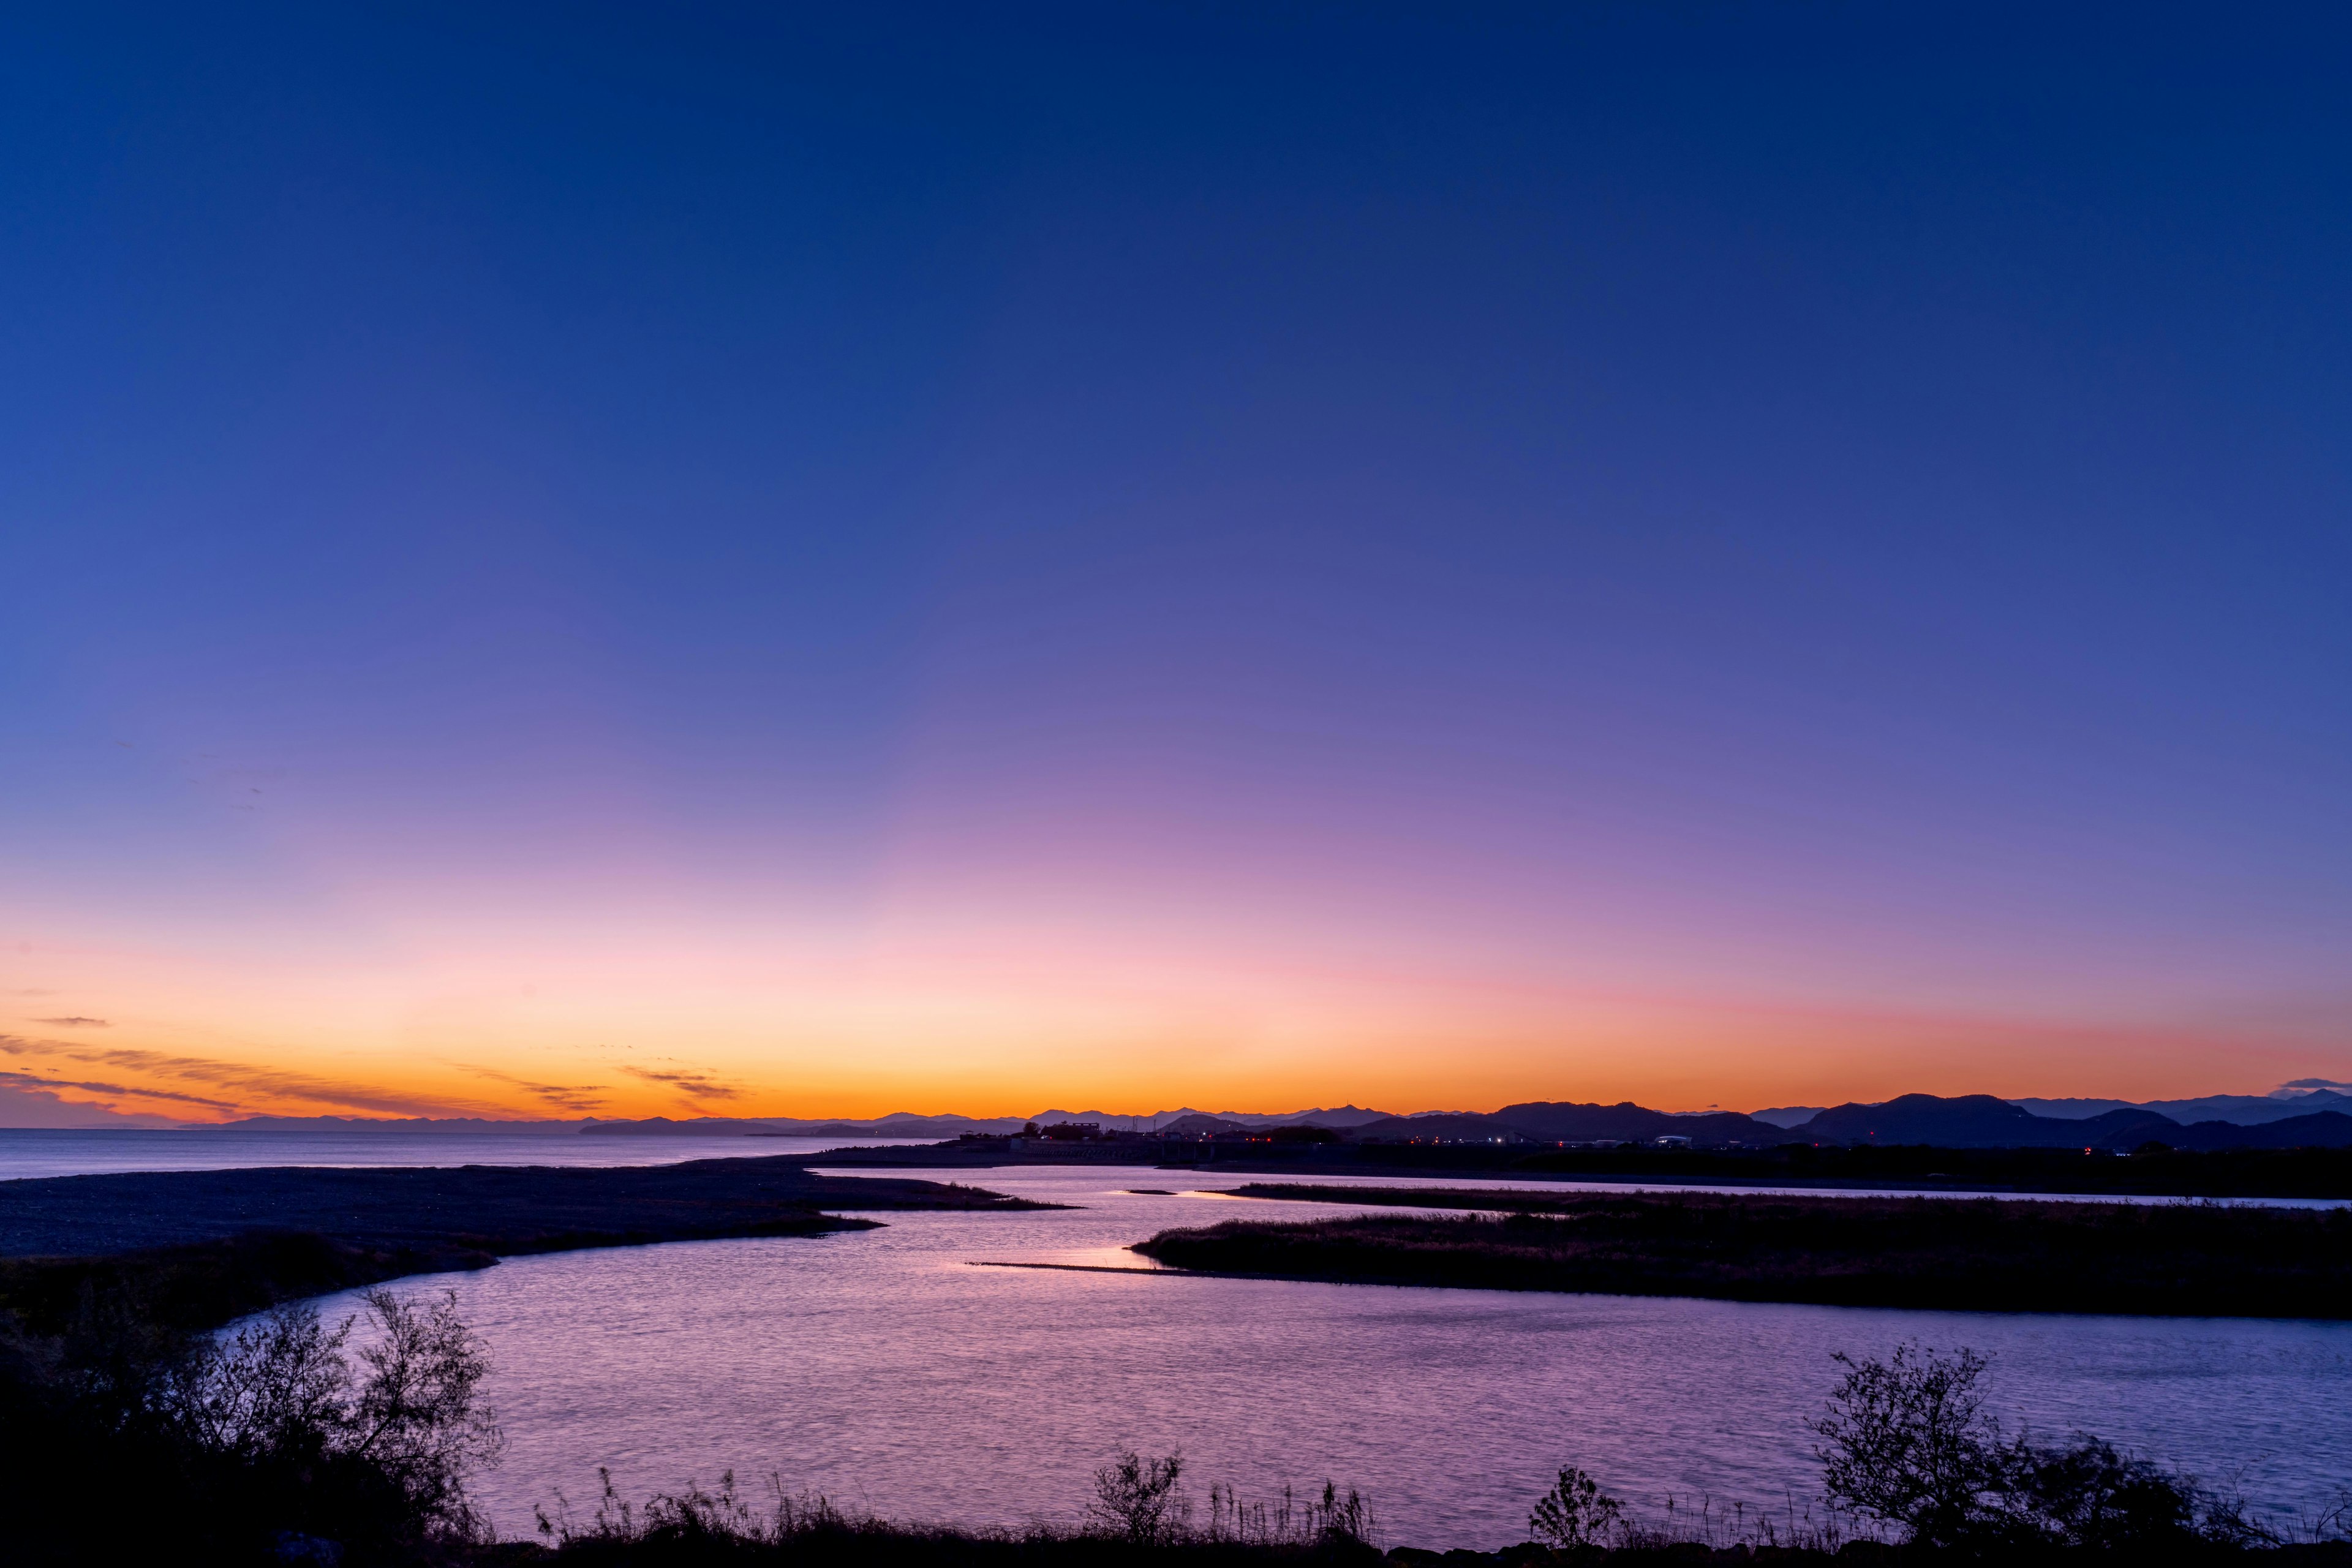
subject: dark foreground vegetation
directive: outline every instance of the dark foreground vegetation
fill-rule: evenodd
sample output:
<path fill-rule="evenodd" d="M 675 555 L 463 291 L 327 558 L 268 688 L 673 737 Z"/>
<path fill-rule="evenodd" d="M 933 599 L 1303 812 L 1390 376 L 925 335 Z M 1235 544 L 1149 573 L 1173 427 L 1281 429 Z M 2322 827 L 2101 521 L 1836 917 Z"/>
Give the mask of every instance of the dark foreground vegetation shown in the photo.
<path fill-rule="evenodd" d="M 468 1483 L 499 1460 L 500 1431 L 481 1394 L 488 1355 L 446 1298 L 404 1300 L 376 1289 L 352 1320 L 330 1323 L 306 1304 L 281 1305 L 226 1336 L 194 1334 L 142 1317 L 133 1298 L 89 1289 L 55 1336 L 0 1319 L 0 1464 L 5 1562 L 32 1568 L 104 1562 L 214 1566 L 302 1563 L 352 1568 L 776 1564 L 796 1568 L 1533 1568 L 1539 1565 L 1972 1561 L 2128 1563 L 2256 1562 L 2283 1568 L 2352 1568 L 2344 1507 L 2280 1526 L 2190 1479 L 2086 1436 L 2052 1447 L 2006 1436 L 1984 1411 L 1982 1360 L 1905 1346 L 1888 1362 L 1851 1362 L 1811 1427 L 1823 1474 L 1819 1505 L 1769 1514 L 1705 1509 L 1640 1517 L 1574 1467 L 1530 1507 L 1529 1541 L 1498 1552 L 1389 1549 L 1370 1508 L 1353 1492 L 1249 1500 L 1219 1485 L 1197 1509 L 1181 1453 L 1152 1459 L 1125 1452 L 1101 1468 L 1082 1524 L 1003 1531 L 891 1524 L 772 1486 L 756 1507 L 732 1480 L 631 1506 L 612 1481 L 584 1519 L 557 1497 L 541 1510 L 539 1542 L 497 1541 L 474 1507 Z"/>
<path fill-rule="evenodd" d="M 308 1307 L 282 1307 L 223 1342 L 144 1320 L 127 1299 L 88 1294 L 64 1333 L 44 1338 L 9 1322 L 0 1333 L 0 1486 L 5 1486 L 5 1560 L 15 1563 L 429 1563 L 485 1537 L 465 1491 L 467 1478 L 499 1458 L 499 1429 L 478 1394 L 487 1358 L 447 1301 L 410 1305 L 379 1289 L 367 1296 L 364 1320 L 328 1326 Z"/>
<path fill-rule="evenodd" d="M 1664 1509 L 1641 1517 L 1575 1466 L 1532 1502 L 1525 1542 L 1493 1552 L 1390 1546 L 1365 1500 L 1327 1483 L 1318 1498 L 1245 1501 L 1231 1489 L 1212 1485 L 1202 1518 L 1185 1491 L 1181 1453 L 1151 1459 L 1126 1451 L 1100 1468 L 1081 1529 L 987 1532 L 914 1529 L 843 1515 L 822 1500 L 776 1494 L 764 1511 L 745 1502 L 729 1475 L 719 1490 L 657 1498 L 639 1511 L 621 1501 L 609 1479 L 595 1518 L 580 1526 L 562 1510 L 541 1511 L 540 1527 L 556 1563 L 617 1565 L 775 1563 L 820 1568 L 871 1563 L 982 1568 L 1091 1568 L 1092 1564 L 1166 1563 L 1171 1568 L 1350 1564 L 1364 1568 L 1523 1568 L 1717 1563 L 2025 1563 L 2352 1564 L 2343 1505 L 2281 1529 L 2256 1519 L 2234 1498 L 2087 1436 L 2053 1446 L 2006 1436 L 1983 1407 L 1984 1361 L 1968 1351 L 1942 1357 L 1915 1342 L 1883 1363 L 1840 1358 L 1845 1373 L 1810 1427 L 1823 1470 L 1820 1503 L 1763 1511 Z"/>
<path fill-rule="evenodd" d="M 1164 1263 L 1194 1270 L 1313 1280 L 1959 1310 L 2352 1319 L 2352 1210 L 2045 1202 L 2032 1200 L 1740 1195 L 1693 1193 L 1521 1194 L 1251 1184 L 1244 1194 L 1360 1204 L 1519 1210 L 1506 1216 L 1371 1215 L 1305 1222 L 1238 1221 L 1157 1234 L 1133 1249 Z"/>
<path fill-rule="evenodd" d="M 2352 1148 L 2234 1149 L 2191 1152 L 2152 1142 L 2127 1154 L 2052 1148 L 1960 1149 L 1923 1144 L 1844 1147 L 1798 1143 L 1757 1150 L 1557 1150 L 1524 1155 L 1510 1173 L 1570 1178 L 1709 1181 L 2064 1194 L 2202 1197 L 2352 1198 Z"/>

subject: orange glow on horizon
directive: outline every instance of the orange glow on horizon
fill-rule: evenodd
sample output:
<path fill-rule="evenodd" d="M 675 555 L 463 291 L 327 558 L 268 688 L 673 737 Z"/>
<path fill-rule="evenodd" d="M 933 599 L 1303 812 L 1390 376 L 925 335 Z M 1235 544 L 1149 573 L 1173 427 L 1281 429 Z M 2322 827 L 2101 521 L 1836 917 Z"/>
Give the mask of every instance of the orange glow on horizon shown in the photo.
<path fill-rule="evenodd" d="M 1880 1100 L 1908 1091 L 2150 1099 L 2255 1091 L 2331 1065 L 2317 1041 L 2278 1028 L 2213 1028 L 1574 988 L 1462 975 L 1353 973 L 1301 966 L 1093 964 L 1062 978 L 1002 963 L 722 961 L 593 955 L 520 982 L 453 963 L 431 975 L 327 969 L 237 980 L 171 955 L 50 952 L 49 973 L 80 972 L 73 1006 L 85 1024 L 25 1022 L 0 1037 L 4 1081 L 79 1103 L 206 1122 L 253 1114 L 517 1118 L 745 1116 L 869 1118 L 894 1111 L 1027 1116 L 1048 1106 L 1138 1116 L 1179 1107 L 1269 1111 L 1347 1103 L 1396 1111 L 1491 1109 L 1528 1100 L 1630 1100 L 1671 1110 Z"/>

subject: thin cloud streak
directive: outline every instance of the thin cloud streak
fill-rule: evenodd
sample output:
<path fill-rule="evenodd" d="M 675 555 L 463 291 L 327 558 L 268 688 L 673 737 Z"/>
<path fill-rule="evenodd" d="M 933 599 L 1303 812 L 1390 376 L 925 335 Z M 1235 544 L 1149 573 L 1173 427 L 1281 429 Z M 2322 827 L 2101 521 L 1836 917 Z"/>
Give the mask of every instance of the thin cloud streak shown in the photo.
<path fill-rule="evenodd" d="M 706 1073 L 696 1070 L 661 1070 L 623 1066 L 621 1072 L 646 1081 L 668 1088 L 691 1100 L 712 1100 L 724 1101 L 742 1099 L 746 1091 L 738 1086 L 728 1084 Z"/>
<path fill-rule="evenodd" d="M 68 1089 L 127 1098 L 154 1100 L 188 1104 L 232 1113 L 241 1108 L 233 1103 L 175 1091 L 147 1089 L 104 1081 L 48 1079 L 35 1074 L 0 1069 L 0 1086 L 51 1091 Z M 120 1109 L 107 1105 L 108 1110 Z"/>
<path fill-rule="evenodd" d="M 262 1068 L 131 1047 L 96 1047 L 0 1036 L 0 1054 L 20 1058 L 55 1058 L 204 1085 L 265 1100 L 306 1101 L 405 1116 L 446 1114 L 453 1108 L 444 1103 L 412 1096 L 391 1095 L 375 1089 L 278 1069 Z M 248 1101 L 214 1102 L 227 1110 L 248 1110 Z"/>
<path fill-rule="evenodd" d="M 495 1069 L 467 1064 L 453 1063 L 457 1069 L 477 1077 L 518 1088 L 536 1097 L 553 1108 L 584 1113 L 592 1112 L 604 1105 L 609 1096 L 599 1086 L 574 1086 L 541 1084 Z"/>

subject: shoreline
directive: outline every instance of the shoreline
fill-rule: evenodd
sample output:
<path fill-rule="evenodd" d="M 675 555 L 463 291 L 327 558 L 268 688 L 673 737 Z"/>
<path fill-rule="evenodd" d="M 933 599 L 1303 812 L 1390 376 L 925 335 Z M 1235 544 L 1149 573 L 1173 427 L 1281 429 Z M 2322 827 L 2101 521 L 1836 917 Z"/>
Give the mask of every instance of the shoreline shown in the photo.
<path fill-rule="evenodd" d="M 210 1328 L 283 1300 L 420 1274 L 489 1268 L 501 1258 L 681 1241 L 821 1236 L 877 1228 L 884 1222 L 830 1212 L 1012 1212 L 1057 1207 L 969 1186 L 915 1179 L 816 1176 L 783 1157 L 717 1159 L 649 1166 L 262 1167 L 238 1170 L 29 1178 L 0 1183 L 0 1310 L 14 1310 L 35 1333 L 59 1332 L 85 1293 L 119 1297 L 158 1325 L 190 1331 Z"/>
<path fill-rule="evenodd" d="M 1926 1145 L 1839 1147 L 1785 1145 L 1768 1150 L 1557 1149 L 1477 1145 L 1284 1145 L 1242 1141 L 1198 1142 L 1125 1138 L 1016 1150 L 1005 1140 L 915 1146 L 850 1146 L 794 1159 L 835 1169 L 917 1170 L 1043 1169 L 1097 1166 L 1149 1168 L 1205 1178 L 1241 1175 L 1471 1178 L 1546 1184 L 1629 1184 L 1668 1188 L 1793 1189 L 1822 1193 L 1877 1192 L 2038 1198 L 2271 1199 L 2328 1203 L 2352 1201 L 2352 1150 L 2323 1148 L 2116 1154 L 2041 1149 L 1961 1149 Z"/>

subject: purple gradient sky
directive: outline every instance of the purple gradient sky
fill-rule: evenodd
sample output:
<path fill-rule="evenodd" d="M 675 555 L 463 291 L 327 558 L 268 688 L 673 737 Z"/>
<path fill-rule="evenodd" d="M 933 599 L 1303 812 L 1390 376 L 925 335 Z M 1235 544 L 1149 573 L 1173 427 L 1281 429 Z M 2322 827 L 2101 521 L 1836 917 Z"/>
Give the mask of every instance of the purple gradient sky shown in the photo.
<path fill-rule="evenodd" d="M 1580 7 L 868 9 L 828 19 L 748 9 L 83 10 L 2 22 L 0 496 L 0 1007 L 18 1095 L 178 1115 L 267 1109 L 873 1111 L 1630 1097 L 1685 1107 L 1967 1090 L 2156 1096 L 2352 1075 L 2352 527 L 2347 524 L 2347 34 L 2337 12 L 1996 7 Z"/>

